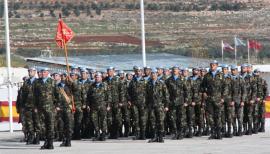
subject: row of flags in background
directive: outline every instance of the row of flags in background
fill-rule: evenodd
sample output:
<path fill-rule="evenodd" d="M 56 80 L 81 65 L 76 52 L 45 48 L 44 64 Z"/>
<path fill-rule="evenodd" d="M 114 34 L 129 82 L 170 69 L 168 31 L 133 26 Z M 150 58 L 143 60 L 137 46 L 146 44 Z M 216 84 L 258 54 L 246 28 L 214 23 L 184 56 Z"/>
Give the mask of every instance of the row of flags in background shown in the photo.
<path fill-rule="evenodd" d="M 225 51 L 231 51 L 236 50 L 234 49 L 240 46 L 248 47 L 248 49 L 253 49 L 257 52 L 259 52 L 262 48 L 262 44 L 259 42 L 255 40 L 247 40 L 247 43 L 243 42 L 245 41 L 239 38 L 235 37 L 234 39 L 234 43 L 235 47 L 232 47 L 229 43 L 225 42 L 222 41 L 222 47 L 224 50 Z"/>

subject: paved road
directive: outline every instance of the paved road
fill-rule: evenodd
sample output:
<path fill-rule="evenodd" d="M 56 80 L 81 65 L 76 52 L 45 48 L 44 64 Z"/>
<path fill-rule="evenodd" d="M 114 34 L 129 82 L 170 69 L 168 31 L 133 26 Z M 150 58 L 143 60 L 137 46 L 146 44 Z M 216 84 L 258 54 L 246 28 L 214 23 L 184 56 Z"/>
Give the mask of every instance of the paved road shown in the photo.
<path fill-rule="evenodd" d="M 185 139 L 180 141 L 170 140 L 165 140 L 165 143 L 147 143 L 147 141 L 134 141 L 130 139 L 112 140 L 108 140 L 105 142 L 92 142 L 91 140 L 73 141 L 71 148 L 67 148 L 59 147 L 60 142 L 54 142 L 55 148 L 54 150 L 39 150 L 39 146 L 32 145 L 30 146 L 26 146 L 25 143 L 19 141 L 22 137 L 22 132 L 16 132 L 12 134 L 6 132 L 0 132 L 0 154 L 29 154 L 41 152 L 42 153 L 49 153 L 58 154 L 63 153 L 74 154 L 78 153 L 82 154 L 86 153 L 99 154 L 170 154 L 168 153 L 176 154 L 174 153 L 183 154 L 223 154 L 221 153 L 228 154 L 270 154 L 270 133 L 269 128 L 266 133 L 249 136 L 235 137 L 231 139 L 215 140 L 209 140 L 205 137 L 189 139 Z"/>

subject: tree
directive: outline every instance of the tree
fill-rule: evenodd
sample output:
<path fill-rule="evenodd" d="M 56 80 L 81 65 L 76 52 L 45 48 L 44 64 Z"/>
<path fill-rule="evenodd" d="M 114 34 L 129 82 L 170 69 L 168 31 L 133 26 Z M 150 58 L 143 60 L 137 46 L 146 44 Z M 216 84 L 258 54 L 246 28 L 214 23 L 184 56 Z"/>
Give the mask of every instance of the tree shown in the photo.
<path fill-rule="evenodd" d="M 63 15 L 68 17 L 70 14 L 69 9 L 67 7 L 63 7 L 62 9 L 62 13 Z"/>
<path fill-rule="evenodd" d="M 99 8 L 96 9 L 96 14 L 99 15 L 101 15 L 101 9 Z"/>
<path fill-rule="evenodd" d="M 90 7 L 91 6 L 87 6 L 86 12 L 87 16 L 92 16 L 91 10 Z"/>
<path fill-rule="evenodd" d="M 4 12 L 4 7 L 3 3 L 0 3 L 0 18 L 3 18 Z"/>
<path fill-rule="evenodd" d="M 80 2 L 79 9 L 82 11 L 86 10 L 85 9 L 85 4 L 82 2 Z"/>
<path fill-rule="evenodd" d="M 54 9 L 60 9 L 62 6 L 60 2 L 56 1 L 54 5 Z"/>
<path fill-rule="evenodd" d="M 53 9 L 50 9 L 50 13 L 51 17 L 56 17 L 56 16 Z"/>
<path fill-rule="evenodd" d="M 80 11 L 79 7 L 76 7 L 74 11 L 74 13 L 78 18 L 80 15 Z"/>
<path fill-rule="evenodd" d="M 44 17 L 44 13 L 42 13 L 44 12 L 40 13 L 39 17 Z"/>

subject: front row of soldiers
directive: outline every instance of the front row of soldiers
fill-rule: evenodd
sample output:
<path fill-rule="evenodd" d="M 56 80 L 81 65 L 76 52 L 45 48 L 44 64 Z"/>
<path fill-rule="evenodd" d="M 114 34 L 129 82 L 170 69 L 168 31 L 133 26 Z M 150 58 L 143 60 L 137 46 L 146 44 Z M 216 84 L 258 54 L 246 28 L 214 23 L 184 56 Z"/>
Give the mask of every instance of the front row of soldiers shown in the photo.
<path fill-rule="evenodd" d="M 38 78 L 36 78 L 36 68 L 29 68 L 29 78 L 25 79 L 23 86 L 20 88 L 17 103 L 17 110 L 20 114 L 27 144 L 39 144 L 39 139 L 44 139 L 45 141 L 41 149 L 53 149 L 53 139 L 63 140 L 61 146 L 71 147 L 71 139 L 78 140 L 82 138 L 93 138 L 95 140 L 104 141 L 107 135 L 110 139 L 116 139 L 122 137 L 134 136 L 134 139 L 144 140 L 150 138 L 149 142 L 164 142 L 164 135 L 172 134 L 172 139 L 182 139 L 186 137 L 190 138 L 194 136 L 210 135 L 208 139 L 221 139 L 225 137 L 248 135 L 254 134 L 265 131 L 265 103 L 264 101 L 268 94 L 266 81 L 260 75 L 260 71 L 257 69 L 253 71 L 251 65 L 245 64 L 241 66 L 241 72 L 238 72 L 238 67 L 234 66 L 222 65 L 222 71 L 218 70 L 218 61 L 212 61 L 208 73 L 205 69 L 193 68 L 191 77 L 188 70 L 174 66 L 171 70 L 162 68 L 152 69 L 148 67 L 142 69 L 138 67 L 134 67 L 134 74 L 130 73 L 126 74 L 120 70 L 117 76 L 114 67 L 108 68 L 106 73 L 100 73 L 92 70 L 88 72 L 86 69 L 74 69 L 70 75 L 54 73 L 53 78 L 49 77 L 49 72 L 46 68 L 38 71 Z"/>

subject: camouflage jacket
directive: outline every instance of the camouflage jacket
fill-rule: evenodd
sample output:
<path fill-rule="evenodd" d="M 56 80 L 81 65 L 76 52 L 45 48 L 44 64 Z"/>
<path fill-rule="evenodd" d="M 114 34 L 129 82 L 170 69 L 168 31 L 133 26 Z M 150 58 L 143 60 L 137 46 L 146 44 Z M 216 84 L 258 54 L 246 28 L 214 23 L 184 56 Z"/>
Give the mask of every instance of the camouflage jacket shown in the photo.
<path fill-rule="evenodd" d="M 207 100 L 209 100 L 217 102 L 219 102 L 223 97 L 222 93 L 223 95 L 224 79 L 223 74 L 219 72 L 218 71 L 214 77 L 212 74 L 212 72 L 208 72 L 204 77 L 202 82 L 203 92 L 207 94 Z"/>
<path fill-rule="evenodd" d="M 108 87 L 106 83 L 104 82 L 99 84 L 95 83 L 92 83 L 89 87 L 87 95 L 87 97 L 88 107 L 89 105 L 91 109 L 96 109 L 100 107 L 106 107 L 111 106 L 110 101 L 111 103 L 111 96 L 109 90 L 108 92 Z"/>
<path fill-rule="evenodd" d="M 72 82 L 71 87 L 72 93 L 74 98 L 74 102 L 77 109 L 77 107 L 79 108 L 83 105 L 82 102 L 83 98 L 82 89 L 82 84 L 78 81 L 80 80 L 76 80 Z"/>
<path fill-rule="evenodd" d="M 124 96 L 122 98 L 121 103 L 125 103 L 123 104 L 128 103 L 126 102 L 130 100 L 129 92 L 128 94 L 128 89 L 130 82 L 129 80 L 125 79 L 124 80 L 120 80 L 120 84 L 122 88 L 121 87 L 122 91 L 122 92 Z"/>
<path fill-rule="evenodd" d="M 244 84 L 244 80 L 241 76 L 237 75 L 238 76 L 231 76 L 231 95 L 232 101 L 234 101 L 236 103 L 245 102 L 246 100 L 246 89 Z"/>
<path fill-rule="evenodd" d="M 179 77 L 178 77 L 175 81 L 174 76 L 172 76 L 166 80 L 166 85 L 168 89 L 169 94 L 170 106 L 172 106 L 183 105 L 183 104 L 188 102 L 188 91 L 187 87 L 183 78 Z"/>
<path fill-rule="evenodd" d="M 267 83 L 266 82 L 262 77 L 258 76 L 254 76 L 257 87 L 257 98 L 260 98 L 261 100 L 265 99 L 267 95 L 267 91 L 264 90 L 268 88 L 264 88 L 267 87 Z"/>
<path fill-rule="evenodd" d="M 168 107 L 169 101 L 169 94 L 166 85 L 163 80 L 157 80 L 154 84 L 152 80 L 151 80 L 147 83 L 146 88 L 146 104 L 148 108 L 163 107 Z"/>
<path fill-rule="evenodd" d="M 82 80 L 79 81 L 81 86 L 81 90 L 82 100 L 81 99 L 82 105 L 86 105 L 87 103 L 87 93 L 89 89 L 90 86 L 93 82 L 88 79 L 84 81 Z"/>
<path fill-rule="evenodd" d="M 228 103 L 229 101 L 230 103 L 232 99 L 231 94 L 231 87 L 232 89 L 231 85 L 232 87 L 231 82 L 231 77 L 228 73 L 228 75 L 224 75 L 223 73 L 223 87 L 221 93 L 222 91 L 222 95 L 224 99 L 224 101 Z"/>
<path fill-rule="evenodd" d="M 21 104 L 23 108 L 35 108 L 36 106 L 35 102 L 34 101 L 34 85 L 37 79 L 36 78 L 32 78 L 33 80 L 32 82 L 31 79 L 28 79 L 24 82 L 22 87 L 21 88 L 21 103 L 23 104 Z"/>
<path fill-rule="evenodd" d="M 132 104 L 137 105 L 145 106 L 146 87 L 146 85 L 148 81 L 146 81 L 142 76 L 141 78 L 137 80 L 137 79 L 135 76 L 130 83 L 129 86 L 128 91 L 130 98 L 130 102 L 131 100 Z"/>
<path fill-rule="evenodd" d="M 191 83 L 191 101 L 196 103 L 200 103 L 202 99 L 202 78 L 198 77 L 191 76 L 189 79 Z"/>
<path fill-rule="evenodd" d="M 243 76 L 245 83 L 244 82 L 245 86 L 247 95 L 247 100 L 245 101 L 256 100 L 257 96 L 257 86 L 255 77 L 252 75 L 248 74 L 244 76 Z"/>
<path fill-rule="evenodd" d="M 113 105 L 117 105 L 119 103 L 123 101 L 125 96 L 124 96 L 121 84 L 119 77 L 114 76 L 114 77 L 111 78 L 107 77 L 104 79 L 104 83 L 105 81 L 108 87 L 108 92 L 109 92 L 111 96 L 111 100 Z"/>
<path fill-rule="evenodd" d="M 55 96 L 56 92 L 56 85 L 53 79 L 51 78 L 49 78 L 44 82 L 42 78 L 39 79 L 38 78 L 34 84 L 34 91 L 35 97 L 34 95 L 35 100 L 35 104 L 39 107 L 37 108 L 46 109 L 53 109 L 54 105 L 55 104 L 57 100 Z"/>

